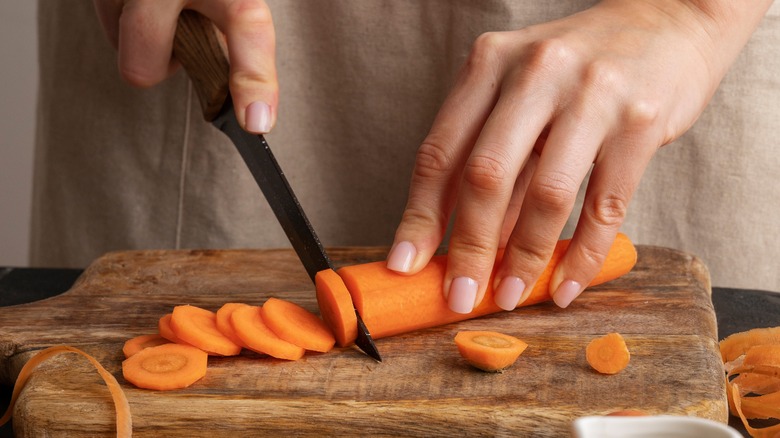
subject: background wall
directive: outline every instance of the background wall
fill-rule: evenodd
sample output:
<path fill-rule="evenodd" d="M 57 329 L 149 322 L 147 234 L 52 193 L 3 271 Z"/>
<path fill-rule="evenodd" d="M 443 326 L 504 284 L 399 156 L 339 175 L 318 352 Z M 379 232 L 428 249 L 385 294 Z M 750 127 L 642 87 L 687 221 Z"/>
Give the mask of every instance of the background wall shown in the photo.
<path fill-rule="evenodd" d="M 36 1 L 0 0 L 0 97 L 0 266 L 27 266 L 32 183 L 32 171 L 37 83 L 38 78 Z"/>

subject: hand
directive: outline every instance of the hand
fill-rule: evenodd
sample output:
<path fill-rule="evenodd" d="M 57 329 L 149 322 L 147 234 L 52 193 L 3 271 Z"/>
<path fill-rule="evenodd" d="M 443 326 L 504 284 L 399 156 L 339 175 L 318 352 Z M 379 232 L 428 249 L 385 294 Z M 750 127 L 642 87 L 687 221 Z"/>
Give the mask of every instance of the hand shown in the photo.
<path fill-rule="evenodd" d="M 268 132 L 275 122 L 278 102 L 278 86 L 275 62 L 275 34 L 270 11 L 264 0 L 94 0 L 94 6 L 104 30 L 109 39 L 118 50 L 119 71 L 123 78 L 131 84 L 140 87 L 150 87 L 162 81 L 174 73 L 180 66 L 172 56 L 172 49 L 177 20 L 182 9 L 193 9 L 210 19 L 221 32 L 227 46 L 230 65 L 230 88 L 238 121 L 247 131 L 258 133 Z"/>
<path fill-rule="evenodd" d="M 673 0 L 605 0 L 588 10 L 560 20 L 512 32 L 488 33 L 479 37 L 417 155 L 408 201 L 388 259 L 388 268 L 411 275 L 424 267 L 442 240 L 451 213 L 455 213 L 443 292 L 453 312 L 468 313 L 483 299 L 499 247 L 507 248 L 492 285 L 497 306 L 510 311 L 525 299 L 549 261 L 554 246 L 573 207 L 579 187 L 592 167 L 581 216 L 570 246 L 551 278 L 549 290 L 557 305 L 566 308 L 598 272 L 626 214 L 629 202 L 651 157 L 658 148 L 669 143 L 686 131 L 702 112 L 731 63 L 772 1 L 743 7 L 725 2 L 685 2 Z"/>

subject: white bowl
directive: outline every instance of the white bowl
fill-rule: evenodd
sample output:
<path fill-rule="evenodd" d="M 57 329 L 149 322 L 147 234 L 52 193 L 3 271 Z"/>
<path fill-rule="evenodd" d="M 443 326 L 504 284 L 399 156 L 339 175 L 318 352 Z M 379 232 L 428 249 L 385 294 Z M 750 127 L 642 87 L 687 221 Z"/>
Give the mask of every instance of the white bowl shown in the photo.
<path fill-rule="evenodd" d="M 572 427 L 573 437 L 578 438 L 648 438 L 653 437 L 676 438 L 743 438 L 739 432 L 725 424 L 702 418 L 681 416 L 660 415 L 658 416 L 592 416 L 579 418 L 574 421 Z"/>

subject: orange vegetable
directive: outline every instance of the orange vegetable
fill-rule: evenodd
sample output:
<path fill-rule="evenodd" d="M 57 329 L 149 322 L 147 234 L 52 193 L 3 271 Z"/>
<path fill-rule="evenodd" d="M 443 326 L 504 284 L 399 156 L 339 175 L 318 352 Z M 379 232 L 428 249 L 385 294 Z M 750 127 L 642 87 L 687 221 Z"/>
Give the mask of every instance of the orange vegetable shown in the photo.
<path fill-rule="evenodd" d="M 207 368 L 207 353 L 201 349 L 188 345 L 170 343 L 144 349 L 122 362 L 122 369 L 125 380 L 140 388 L 159 390 L 169 390 L 185 388 L 205 376 Z"/>
<path fill-rule="evenodd" d="M 731 335 L 720 342 L 720 348 L 726 374 L 727 394 L 731 413 L 740 417 L 747 431 L 754 437 L 780 437 L 780 424 L 757 428 L 750 424 L 749 419 L 780 420 L 780 327 L 755 329 Z"/>
<path fill-rule="evenodd" d="M 235 344 L 244 347 L 243 341 L 238 337 L 232 325 L 231 318 L 233 312 L 238 308 L 247 304 L 239 303 L 226 303 L 217 310 L 216 315 L 216 325 L 218 330 Z"/>
<path fill-rule="evenodd" d="M 616 374 L 625 369 L 630 360 L 630 354 L 623 338 L 619 333 L 610 333 L 606 335 L 592 340 L 586 348 L 586 358 L 591 367 L 600 373 L 605 374 Z"/>
<path fill-rule="evenodd" d="M 491 372 L 500 372 L 512 365 L 528 345 L 524 342 L 512 336 L 500 333 L 488 331 L 462 331 L 457 333 L 454 339 L 460 354 L 469 364 L 484 371 Z"/>
<path fill-rule="evenodd" d="M 269 328 L 265 324 L 263 320 L 263 312 L 261 307 L 256 306 L 244 305 L 234 310 L 231 317 L 231 321 L 236 334 L 243 342 L 246 347 L 254 351 L 272 356 L 279 359 L 294 360 L 300 359 L 305 354 L 305 349 L 280 338 Z"/>
<path fill-rule="evenodd" d="M 502 311 L 494 302 L 492 286 L 488 287 L 485 297 L 472 313 L 466 315 L 452 312 L 449 308 L 442 292 L 447 256 L 435 256 L 423 270 L 413 276 L 405 276 L 386 269 L 384 261 L 344 267 L 338 271 L 350 294 L 355 307 L 360 313 L 367 327 L 375 339 L 420 329 L 442 325 Z M 636 263 L 637 254 L 634 246 L 625 234 L 618 234 L 600 272 L 589 285 L 596 285 L 619 277 L 629 272 Z M 326 302 L 335 303 L 335 307 L 322 306 L 323 317 L 337 333 L 339 325 L 352 326 L 352 322 L 337 322 L 353 308 L 345 300 L 327 296 L 341 290 L 339 282 L 331 276 L 322 276 L 318 290 L 320 304 Z M 558 242 L 551 259 L 529 296 L 520 306 L 526 306 L 550 300 L 549 281 L 555 267 L 568 248 L 569 240 L 563 240 Z M 351 339 L 346 337 L 345 344 L 353 343 L 354 337 L 350 334 Z"/>
<path fill-rule="evenodd" d="M 164 344 L 171 342 L 158 334 L 149 334 L 147 335 L 143 335 L 137 336 L 126 341 L 123 347 L 123 352 L 126 358 L 128 358 L 138 352 L 146 348 Z"/>
<path fill-rule="evenodd" d="M 321 315 L 326 325 L 332 329 L 337 343 L 340 347 L 345 347 L 351 344 L 357 336 L 357 319 L 349 292 L 341 277 L 334 270 L 328 269 L 318 272 L 315 277 L 316 295 Z"/>
<path fill-rule="evenodd" d="M 311 351 L 326 352 L 333 348 L 336 339 L 327 325 L 319 317 L 300 306 L 289 301 L 271 297 L 262 306 L 262 320 L 279 338 Z"/>
<path fill-rule="evenodd" d="M 174 332 L 171 326 L 171 320 L 172 314 L 170 313 L 161 317 L 158 322 L 158 331 L 160 336 L 174 343 L 189 345 L 189 344 L 178 337 Z"/>
<path fill-rule="evenodd" d="M 241 346 L 234 343 L 216 328 L 216 316 L 214 312 L 191 305 L 181 305 L 174 308 L 170 322 L 171 328 L 176 336 L 187 343 L 212 354 L 224 356 L 231 356 L 239 354 L 241 350 Z"/>
<path fill-rule="evenodd" d="M 42 350 L 37 353 L 24 365 L 17 378 L 14 387 L 10 403 L 5 413 L 0 419 L 0 426 L 6 424 L 11 418 L 16 401 L 38 365 L 50 358 L 61 353 L 76 353 L 86 358 L 96 369 L 108 387 L 114 403 L 116 411 L 117 437 L 132 437 L 132 419 L 129 404 L 123 390 L 112 374 L 107 371 L 96 359 L 84 351 L 68 346 L 54 346 Z"/>

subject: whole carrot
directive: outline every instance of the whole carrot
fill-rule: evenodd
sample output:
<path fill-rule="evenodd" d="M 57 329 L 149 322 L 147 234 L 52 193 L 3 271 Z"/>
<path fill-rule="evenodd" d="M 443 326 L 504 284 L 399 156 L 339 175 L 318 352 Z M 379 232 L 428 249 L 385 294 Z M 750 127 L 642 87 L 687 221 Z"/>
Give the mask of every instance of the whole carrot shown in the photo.
<path fill-rule="evenodd" d="M 383 261 L 344 267 L 338 270 L 338 276 L 321 274 L 318 289 L 318 299 L 322 302 L 325 296 L 335 293 L 349 294 L 352 302 L 375 339 L 446 324 L 502 311 L 493 301 L 493 288 L 489 286 L 483 300 L 470 314 L 459 314 L 450 310 L 442 293 L 447 260 L 446 256 L 435 256 L 423 270 L 412 276 L 401 275 L 387 269 Z M 619 277 L 629 272 L 637 261 L 636 249 L 628 237 L 619 233 L 600 272 L 589 286 L 593 286 Z M 526 306 L 550 300 L 548 286 L 553 270 L 568 248 L 570 240 L 560 240 L 556 246 L 550 261 L 527 299 L 517 307 Z M 341 314 L 350 314 L 333 303 L 348 303 L 344 297 L 330 297 L 327 306 L 321 306 L 324 320 L 330 323 L 339 320 Z M 344 285 L 334 284 L 343 280 Z"/>

